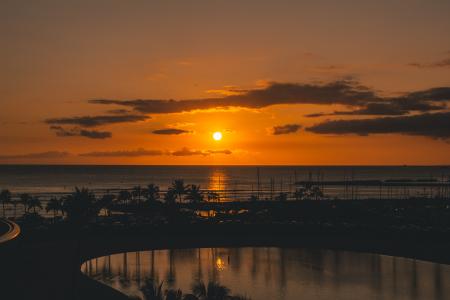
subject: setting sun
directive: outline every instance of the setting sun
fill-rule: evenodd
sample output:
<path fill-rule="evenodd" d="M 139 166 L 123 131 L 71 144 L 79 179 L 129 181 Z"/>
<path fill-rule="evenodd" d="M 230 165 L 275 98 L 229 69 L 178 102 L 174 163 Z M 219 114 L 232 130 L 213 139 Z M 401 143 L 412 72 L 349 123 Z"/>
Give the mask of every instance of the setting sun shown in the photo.
<path fill-rule="evenodd" d="M 218 131 L 216 132 L 214 132 L 213 135 L 213 139 L 217 141 L 220 141 L 222 138 L 222 133 Z"/>

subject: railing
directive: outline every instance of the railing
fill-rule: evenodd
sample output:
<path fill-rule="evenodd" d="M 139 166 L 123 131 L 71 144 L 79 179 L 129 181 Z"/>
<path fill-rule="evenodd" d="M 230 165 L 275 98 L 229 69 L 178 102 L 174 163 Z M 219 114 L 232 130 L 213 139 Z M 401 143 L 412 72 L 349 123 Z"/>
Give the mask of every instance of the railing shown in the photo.
<path fill-rule="evenodd" d="M 0 233 L 0 244 L 2 244 L 10 241 L 15 239 L 20 233 L 20 226 L 15 223 L 8 220 L 0 219 L 0 228 L 2 229 Z"/>

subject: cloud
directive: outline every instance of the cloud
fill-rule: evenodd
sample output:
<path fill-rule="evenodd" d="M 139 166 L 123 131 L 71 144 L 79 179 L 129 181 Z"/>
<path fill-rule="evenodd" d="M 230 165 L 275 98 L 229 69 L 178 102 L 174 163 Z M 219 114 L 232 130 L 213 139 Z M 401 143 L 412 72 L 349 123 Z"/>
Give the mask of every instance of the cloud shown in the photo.
<path fill-rule="evenodd" d="M 450 58 L 446 58 L 448 59 L 445 59 L 429 63 L 413 63 L 407 64 L 410 66 L 420 68 L 441 68 L 450 67 Z"/>
<path fill-rule="evenodd" d="M 351 111 L 336 111 L 328 115 L 388 115 L 392 116 L 399 115 L 404 115 L 408 114 L 412 111 L 426 112 L 434 110 L 441 110 L 446 108 L 446 104 L 436 104 L 425 102 L 415 101 L 395 100 L 390 102 L 380 103 L 368 103 L 365 107 Z"/>
<path fill-rule="evenodd" d="M 44 122 L 51 125 L 77 125 L 83 127 L 94 127 L 111 124 L 118 123 L 126 123 L 142 121 L 146 120 L 151 117 L 140 115 L 102 115 L 100 116 L 86 116 L 76 117 L 56 118 L 48 119 Z"/>
<path fill-rule="evenodd" d="M 438 87 L 436 88 L 432 88 L 420 91 L 412 92 L 407 95 L 404 100 L 405 101 L 413 101 L 413 103 L 416 103 L 422 101 L 441 101 L 445 102 L 450 100 L 450 87 Z"/>
<path fill-rule="evenodd" d="M 131 111 L 124 109 L 111 109 L 113 110 L 108 110 L 108 113 L 113 114 L 123 115 L 130 114 L 131 112 Z"/>
<path fill-rule="evenodd" d="M 232 151 L 230 150 L 224 149 L 226 150 L 207 150 L 206 152 L 210 154 L 224 154 L 228 155 L 232 154 Z"/>
<path fill-rule="evenodd" d="M 134 150 L 130 150 L 108 151 L 98 151 L 79 154 L 79 156 L 88 157 L 131 157 L 152 156 L 158 156 L 166 154 L 166 152 L 165 151 L 157 150 L 148 150 L 141 148 Z"/>
<path fill-rule="evenodd" d="M 232 154 L 232 150 L 195 150 L 184 147 L 182 149 L 174 151 L 152 150 L 141 148 L 134 150 L 128 150 L 106 151 L 98 151 L 83 153 L 79 154 L 79 156 L 86 157 L 133 157 L 156 156 L 168 155 L 177 156 L 194 156 L 198 155 L 205 156 L 216 154 Z"/>
<path fill-rule="evenodd" d="M 424 136 L 439 139 L 446 139 L 450 138 L 450 112 L 441 112 L 437 113 L 427 113 L 423 114 L 397 117 L 387 117 L 371 119 L 347 120 L 338 120 L 326 121 L 305 129 L 309 131 L 320 134 L 355 134 L 359 135 L 380 134 L 388 134 L 392 133 L 408 135 Z"/>
<path fill-rule="evenodd" d="M 233 87 L 229 87 L 226 92 L 220 91 L 223 96 L 218 98 L 189 99 L 185 100 L 165 100 L 151 99 L 123 100 L 103 99 L 89 100 L 90 103 L 106 105 L 117 105 L 126 107 L 140 113 L 149 114 L 157 114 L 178 113 L 196 110 L 217 109 L 225 109 L 233 107 L 257 109 L 280 104 L 316 104 L 320 105 L 337 104 L 343 105 L 353 108 L 353 110 L 332 113 L 331 115 L 405 115 L 415 111 L 426 112 L 445 109 L 450 99 L 450 87 L 440 87 L 407 93 L 399 97 L 386 97 L 378 95 L 375 91 L 352 80 L 342 80 L 324 84 L 309 84 L 272 82 L 268 84 L 254 89 L 244 90 Z M 324 114 L 312 114 L 308 116 L 320 116 Z"/>
<path fill-rule="evenodd" d="M 184 147 L 180 150 L 179 150 L 171 152 L 172 155 L 175 156 L 186 156 L 203 155 L 207 155 L 209 154 L 201 150 L 192 150 L 186 147 Z"/>
<path fill-rule="evenodd" d="M 235 86 L 226 86 L 222 89 L 211 89 L 206 91 L 206 93 L 211 94 L 215 94 L 219 95 L 224 96 L 241 95 L 247 93 L 248 91 Z"/>
<path fill-rule="evenodd" d="M 131 100 L 123 100 L 101 99 L 90 100 L 89 103 L 108 105 L 118 105 L 131 108 L 140 113 L 152 113 L 156 114 L 165 113 L 175 113 L 198 110 L 217 108 L 240 107 L 245 108 L 262 108 L 279 104 L 330 104 L 361 105 L 370 101 L 378 101 L 380 98 L 371 90 L 352 81 L 345 80 L 322 84 L 272 83 L 267 86 L 256 89 L 243 91 L 238 95 L 230 95 L 218 98 L 211 98 L 184 100 L 147 100 L 143 99 Z"/>
<path fill-rule="evenodd" d="M 273 135 L 281 135 L 293 133 L 297 132 L 301 127 L 301 125 L 297 124 L 285 124 L 287 125 L 275 126 L 273 127 L 272 131 Z"/>
<path fill-rule="evenodd" d="M 25 154 L 5 155 L 0 155 L 0 160 L 19 159 L 51 159 L 64 158 L 70 156 L 71 154 L 67 152 L 55 151 L 46 151 L 48 152 L 29 153 Z"/>
<path fill-rule="evenodd" d="M 232 151 L 230 150 L 196 150 L 190 149 L 186 147 L 184 147 L 180 150 L 179 150 L 171 152 L 171 155 L 176 156 L 193 156 L 200 155 L 205 156 L 213 154 L 228 154 L 226 155 L 232 154 Z"/>
<path fill-rule="evenodd" d="M 182 129 L 168 128 L 166 129 L 161 129 L 152 131 L 153 134 L 164 135 L 177 135 L 181 134 L 190 133 L 190 131 L 184 130 Z"/>
<path fill-rule="evenodd" d="M 323 113 L 324 112 L 321 112 L 317 113 L 313 113 L 304 115 L 304 117 L 311 118 L 320 117 L 329 115 L 331 114 Z"/>
<path fill-rule="evenodd" d="M 113 137 L 111 132 L 104 131 L 88 130 L 76 128 L 66 129 L 60 126 L 50 126 L 50 129 L 55 131 L 56 135 L 60 137 L 73 137 L 78 136 L 85 137 L 93 139 L 104 139 Z"/>
<path fill-rule="evenodd" d="M 448 107 L 448 103 L 450 100 L 450 88 L 446 87 L 441 87 L 439 88 L 435 88 L 409 93 L 403 96 L 394 98 L 386 98 L 385 100 L 377 102 L 370 102 L 361 106 L 356 109 L 348 111 L 336 111 L 332 113 L 316 113 L 305 115 L 307 117 L 336 116 L 337 115 L 380 115 L 391 116 L 406 115 L 412 112 L 427 112 L 440 110 L 444 110 Z"/>

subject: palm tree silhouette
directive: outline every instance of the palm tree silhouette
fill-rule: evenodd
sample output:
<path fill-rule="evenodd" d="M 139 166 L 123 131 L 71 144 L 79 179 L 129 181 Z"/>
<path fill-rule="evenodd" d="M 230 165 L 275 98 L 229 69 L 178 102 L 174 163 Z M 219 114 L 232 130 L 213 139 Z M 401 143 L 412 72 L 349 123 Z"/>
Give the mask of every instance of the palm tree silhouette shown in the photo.
<path fill-rule="evenodd" d="M 160 284 L 156 283 L 153 279 L 146 279 L 143 285 L 140 289 L 140 290 L 144 296 L 145 300 L 164 300 L 164 293 L 162 288 L 163 284 L 163 282 L 159 283 Z"/>
<path fill-rule="evenodd" d="M 31 197 L 27 204 L 28 212 L 31 209 L 33 209 L 33 213 L 36 213 L 36 210 L 39 209 L 39 210 L 42 209 L 42 205 L 40 199 L 36 196 L 32 196 L 34 197 Z"/>
<path fill-rule="evenodd" d="M 202 282 L 197 282 L 193 284 L 192 288 L 192 292 L 194 296 L 201 300 L 224 300 L 229 299 L 230 295 L 230 289 L 217 283 L 218 282 L 210 281 L 207 286 Z"/>
<path fill-rule="evenodd" d="M 141 202 L 141 197 L 143 193 L 143 191 L 141 187 L 142 186 L 136 186 L 133 188 L 132 195 L 133 199 L 135 202 L 137 198 L 137 203 L 140 204 Z"/>
<path fill-rule="evenodd" d="M 0 202 L 2 202 L 3 210 L 3 216 L 5 219 L 6 209 L 5 211 L 5 206 L 7 203 L 11 203 L 11 192 L 9 190 L 5 189 L 0 192 Z"/>
<path fill-rule="evenodd" d="M 249 201 L 254 202 L 258 201 L 258 197 L 256 195 L 252 194 L 249 198 Z"/>
<path fill-rule="evenodd" d="M 303 199 L 306 195 L 306 189 L 304 188 L 298 188 L 294 193 L 294 198 L 298 201 Z"/>
<path fill-rule="evenodd" d="M 314 186 L 316 187 L 313 187 L 311 192 L 313 197 L 314 197 L 316 201 L 317 200 L 322 199 L 324 195 L 322 191 L 319 186 Z"/>
<path fill-rule="evenodd" d="M 160 197 L 160 190 L 158 186 L 150 183 L 144 191 L 144 195 L 147 200 L 147 202 L 152 203 L 158 201 Z"/>
<path fill-rule="evenodd" d="M 234 296 L 230 294 L 230 289 L 215 282 L 209 282 L 207 286 L 202 282 L 200 281 L 195 282 L 192 287 L 192 294 L 184 294 L 180 289 L 163 289 L 164 282 L 159 283 L 151 278 L 147 278 L 144 283 L 140 288 L 145 300 L 250 300 L 250 298 L 239 296 Z"/>
<path fill-rule="evenodd" d="M 57 214 L 62 208 L 62 204 L 60 200 L 56 198 L 51 198 L 47 204 L 46 207 L 46 212 L 53 211 L 53 215 L 55 219 L 57 215 Z"/>
<path fill-rule="evenodd" d="M 275 198 L 276 201 L 286 201 L 288 197 L 288 194 L 284 192 L 280 192 L 279 195 L 278 194 Z"/>
<path fill-rule="evenodd" d="M 111 216 L 111 210 L 113 207 L 114 201 L 116 197 L 115 195 L 110 194 L 106 194 L 102 196 L 102 197 L 98 202 L 97 204 L 98 206 L 106 209 L 107 211 L 108 216 Z"/>
<path fill-rule="evenodd" d="M 132 195 L 129 191 L 125 190 L 121 190 L 123 191 L 120 191 L 117 200 L 121 203 L 127 205 L 129 201 L 130 200 L 132 199 Z"/>
<path fill-rule="evenodd" d="M 24 213 L 27 213 L 28 211 L 28 203 L 31 199 L 32 198 L 29 194 L 25 193 L 21 194 L 20 195 L 20 203 L 23 207 Z"/>
<path fill-rule="evenodd" d="M 74 192 L 66 197 L 64 203 L 64 209 L 67 215 L 68 220 L 75 223 L 80 224 L 87 221 L 92 217 L 97 215 L 101 208 L 100 203 L 101 202 L 97 202 L 95 196 L 92 192 L 85 188 L 80 189 L 76 187 Z"/>
<path fill-rule="evenodd" d="M 218 201 L 219 199 L 219 194 L 216 192 L 212 191 L 208 191 L 207 196 L 209 202 L 214 201 Z"/>
<path fill-rule="evenodd" d="M 172 185 L 169 190 L 172 190 L 177 196 L 180 203 L 183 201 L 182 195 L 185 195 L 187 191 L 187 188 L 184 183 L 184 180 L 180 179 L 177 179 L 172 182 Z"/>
<path fill-rule="evenodd" d="M 187 192 L 186 199 L 187 200 L 192 203 L 198 203 L 203 202 L 204 198 L 203 193 L 200 188 L 200 185 L 192 185 L 188 188 Z"/>
<path fill-rule="evenodd" d="M 170 189 L 165 193 L 164 198 L 165 204 L 172 205 L 176 203 L 176 197 L 177 197 L 174 191 Z"/>
<path fill-rule="evenodd" d="M 21 200 L 17 199 L 12 199 L 11 202 L 13 204 L 14 208 L 14 219 L 16 219 L 17 211 L 17 206 L 20 202 L 19 201 Z"/>
<path fill-rule="evenodd" d="M 183 300 L 184 298 L 181 290 L 179 289 L 177 290 L 171 289 L 167 290 L 166 289 L 165 296 L 166 296 L 165 300 Z"/>

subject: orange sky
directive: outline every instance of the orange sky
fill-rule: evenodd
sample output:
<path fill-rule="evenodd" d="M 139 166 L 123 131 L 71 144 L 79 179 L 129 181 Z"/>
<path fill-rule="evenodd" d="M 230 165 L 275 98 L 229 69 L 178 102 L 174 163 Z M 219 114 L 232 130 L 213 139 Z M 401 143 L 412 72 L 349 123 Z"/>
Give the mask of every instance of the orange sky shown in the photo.
<path fill-rule="evenodd" d="M 450 35 L 450 3 L 444 0 L 426 1 L 413 0 L 403 1 L 252 1 L 126 1 L 5 1 L 0 12 L 0 32 L 3 40 L 0 50 L 0 163 L 169 164 L 288 164 L 292 165 L 393 164 L 450 164 Z M 90 117 L 98 121 L 98 116 L 111 116 L 115 119 L 130 116 L 142 119 L 117 123 L 108 121 L 92 126 L 81 120 L 73 121 L 66 118 Z M 390 113 L 366 113 L 372 106 L 388 106 Z M 153 130 L 176 129 L 186 131 L 181 134 L 154 134 Z M 145 99 L 145 108 L 122 101 Z M 119 100 L 110 104 L 88 103 L 94 99 Z M 179 100 L 171 112 L 156 111 L 172 105 L 170 99 Z M 212 139 L 213 131 L 222 131 L 223 139 L 217 142 Z M 359 123 L 328 123 L 333 120 L 354 120 L 364 120 Z M 220 104 L 206 107 L 212 97 Z M 182 101 L 196 100 L 187 108 Z M 280 125 L 282 134 L 273 134 Z M 325 114 L 318 117 L 306 117 L 317 113 Z"/>

